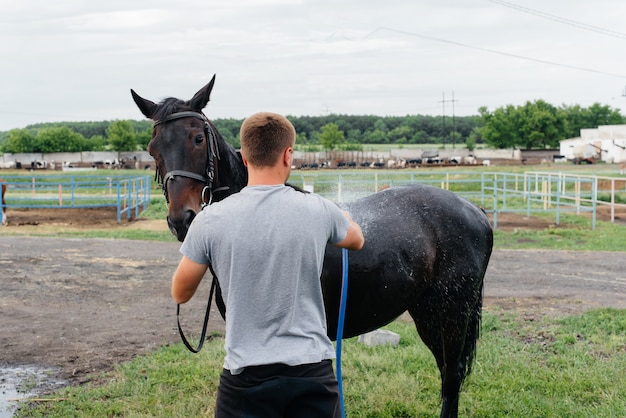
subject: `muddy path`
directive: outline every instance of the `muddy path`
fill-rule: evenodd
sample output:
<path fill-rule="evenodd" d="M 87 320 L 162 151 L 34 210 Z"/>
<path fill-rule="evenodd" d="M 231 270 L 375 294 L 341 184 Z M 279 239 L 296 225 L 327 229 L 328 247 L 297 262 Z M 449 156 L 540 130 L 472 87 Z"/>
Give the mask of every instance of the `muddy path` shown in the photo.
<path fill-rule="evenodd" d="M 169 295 L 170 277 L 179 259 L 178 243 L 93 239 L 66 239 L 4 236 L 0 240 L 0 316 L 3 320 L 0 330 L 1 364 L 12 365 L 34 364 L 59 368 L 65 378 L 75 384 L 90 380 L 95 374 L 163 345 L 179 341 L 175 319 L 175 306 Z M 485 280 L 485 306 L 528 311 L 538 315 L 551 314 L 570 314 L 594 307 L 626 308 L 626 258 L 622 253 L 526 250 L 500 250 L 494 252 Z M 197 296 L 183 310 L 183 324 L 191 331 L 199 329 L 205 306 L 209 282 L 205 280 Z M 209 329 L 222 332 L 224 325 L 214 306 Z"/>

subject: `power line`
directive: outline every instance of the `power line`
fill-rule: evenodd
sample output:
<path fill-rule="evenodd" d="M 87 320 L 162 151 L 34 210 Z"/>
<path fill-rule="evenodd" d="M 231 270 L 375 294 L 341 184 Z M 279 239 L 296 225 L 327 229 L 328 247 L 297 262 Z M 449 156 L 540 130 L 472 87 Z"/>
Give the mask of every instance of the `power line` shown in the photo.
<path fill-rule="evenodd" d="M 587 24 L 569 19 L 543 12 L 501 0 L 487 0 L 487 1 L 506 7 L 525 13 L 533 15 L 550 20 L 575 27 L 604 35 L 622 39 L 626 39 L 626 34 L 596 26 Z"/>
<path fill-rule="evenodd" d="M 466 48 L 499 55 L 511 57 L 528 61 L 565 68 L 588 72 L 598 74 L 606 75 L 619 78 L 626 78 L 626 75 L 622 74 L 612 73 L 568 64 L 564 64 L 541 59 L 534 58 L 505 52 L 488 48 L 474 46 L 460 42 L 425 35 L 387 27 L 383 26 L 379 26 L 374 30 L 364 37 L 369 37 L 377 32 L 382 30 L 408 36 L 417 37 L 422 39 L 454 45 Z"/>

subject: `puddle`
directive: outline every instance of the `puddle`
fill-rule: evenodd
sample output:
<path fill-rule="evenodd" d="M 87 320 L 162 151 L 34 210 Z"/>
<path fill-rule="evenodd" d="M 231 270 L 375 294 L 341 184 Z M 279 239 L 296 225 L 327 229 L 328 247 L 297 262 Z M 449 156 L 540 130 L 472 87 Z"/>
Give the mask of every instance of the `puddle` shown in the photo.
<path fill-rule="evenodd" d="M 18 406 L 19 401 L 39 394 L 45 391 L 57 389 L 67 384 L 67 382 L 59 378 L 59 369 L 51 368 L 47 368 L 31 365 L 24 365 L 20 366 L 0 366 L 0 418 L 11 418 Z"/>

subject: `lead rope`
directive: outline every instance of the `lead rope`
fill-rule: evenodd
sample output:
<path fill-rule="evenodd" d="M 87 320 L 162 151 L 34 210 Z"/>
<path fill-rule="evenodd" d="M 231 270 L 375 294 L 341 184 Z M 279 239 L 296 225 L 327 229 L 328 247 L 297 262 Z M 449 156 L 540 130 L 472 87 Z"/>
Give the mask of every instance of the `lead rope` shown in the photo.
<path fill-rule="evenodd" d="M 345 418 L 345 409 L 343 392 L 342 379 L 341 357 L 342 349 L 343 328 L 344 328 L 346 305 L 348 285 L 348 250 L 344 248 L 342 250 L 342 284 L 340 300 L 339 317 L 338 322 L 336 342 L 336 370 L 339 392 L 342 417 Z"/>
<path fill-rule="evenodd" d="M 180 337 L 187 349 L 193 353 L 199 353 L 203 345 L 205 339 L 208 326 L 209 317 L 210 311 L 210 307 L 212 302 L 213 296 L 217 283 L 217 279 L 213 270 L 211 266 L 209 265 L 210 270 L 213 276 L 208 301 L 202 329 L 200 339 L 197 347 L 193 348 L 186 338 L 182 329 L 180 322 L 180 304 L 177 304 L 176 314 L 177 320 L 178 329 Z"/>

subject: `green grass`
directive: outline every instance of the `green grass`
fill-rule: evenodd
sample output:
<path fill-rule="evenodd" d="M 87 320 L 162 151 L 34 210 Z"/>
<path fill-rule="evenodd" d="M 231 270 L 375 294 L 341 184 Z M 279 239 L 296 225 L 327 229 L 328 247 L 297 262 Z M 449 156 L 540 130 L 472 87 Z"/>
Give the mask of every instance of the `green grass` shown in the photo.
<path fill-rule="evenodd" d="M 97 239 L 116 239 L 139 240 L 167 242 L 176 242 L 177 240 L 169 230 L 155 231 L 136 229 L 124 229 L 106 228 L 85 230 L 79 229 L 71 229 L 64 227 L 51 227 L 43 229 L 32 229 L 27 232 L 7 232 L 0 227 L 0 237 L 5 236 L 24 236 L 43 237 Z"/>
<path fill-rule="evenodd" d="M 626 380 L 623 376 L 626 365 L 626 310 L 603 309 L 565 318 L 528 318 L 513 311 L 485 310 L 482 334 L 473 373 L 467 380 L 461 399 L 461 417 L 626 417 Z M 156 416 L 179 417 L 211 415 L 223 356 L 221 336 L 214 336 L 199 355 L 191 354 L 181 345 L 163 347 L 152 354 L 117 366 L 114 372 L 104 374 L 92 384 L 64 389 L 49 396 L 51 401 L 25 405 L 17 415 L 25 417 L 107 416 L 148 417 Z M 432 355 L 419 339 L 412 324 L 396 320 L 388 328 L 402 335 L 400 347 L 365 348 L 352 339 L 344 342 L 343 357 L 344 386 L 348 417 L 437 417 L 439 412 L 439 374 Z M 593 231 L 588 216 L 561 215 L 561 225 L 538 231 L 521 228 L 511 231 L 495 230 L 495 249 L 521 249 L 525 248 L 566 249 L 589 251 L 626 251 L 625 226 L 599 221 Z M 145 231 L 134 229 L 131 222 L 127 227 L 108 230 L 52 232 L 56 236 L 176 241 L 169 231 Z M 141 214 L 141 218 L 165 221 L 166 208 L 162 196 L 154 196 L 148 209 Z M 554 214 L 533 214 L 553 221 Z"/>
<path fill-rule="evenodd" d="M 510 311 L 493 310 L 484 312 L 483 329 L 473 373 L 469 376 L 461 396 L 460 415 L 468 417 L 626 417 L 626 380 L 623 375 L 626 365 L 626 310 L 601 309 L 565 318 L 528 318 Z M 213 336 L 199 355 L 190 354 L 181 344 L 162 348 L 155 353 L 118 366 L 114 372 L 103 375 L 98 383 L 64 389 L 51 395 L 53 401 L 29 404 L 18 413 L 19 417 L 118 416 L 132 417 L 165 416 L 171 417 L 211 416 L 223 358 L 222 337 Z M 365 347 L 352 338 L 344 342 L 342 364 L 346 409 L 349 417 L 437 417 L 440 409 L 439 391 L 440 380 L 433 356 L 420 341 L 411 322 L 397 321 L 386 327 L 402 336 L 399 347 Z"/>
<path fill-rule="evenodd" d="M 560 223 L 541 230 L 533 230 L 526 228 L 516 228 L 511 231 L 504 231 L 497 228 L 494 232 L 494 249 L 541 249 L 564 250 L 593 251 L 626 251 L 626 225 L 613 223 L 597 221 L 595 230 L 591 228 L 591 220 L 585 217 L 568 214 L 561 215 Z M 554 221 L 554 215 L 542 214 L 534 214 L 533 216 Z"/>

